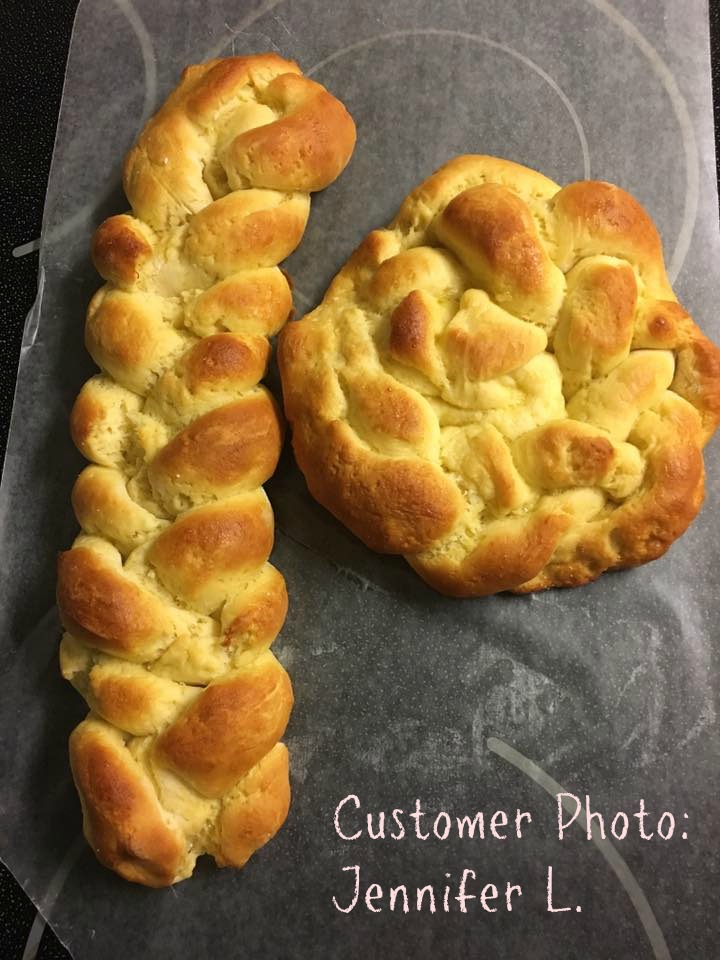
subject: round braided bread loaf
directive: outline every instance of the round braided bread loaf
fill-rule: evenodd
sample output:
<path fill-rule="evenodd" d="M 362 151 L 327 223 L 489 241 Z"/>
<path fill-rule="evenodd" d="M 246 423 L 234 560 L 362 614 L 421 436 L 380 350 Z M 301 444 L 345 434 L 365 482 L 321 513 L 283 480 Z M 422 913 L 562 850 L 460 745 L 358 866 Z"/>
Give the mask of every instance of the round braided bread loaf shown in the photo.
<path fill-rule="evenodd" d="M 343 106 L 322 87 L 302 76 L 296 64 L 269 54 L 219 60 L 186 69 L 178 88 L 146 126 L 124 164 L 124 186 L 134 214 L 112 217 L 100 226 L 93 241 L 94 263 L 107 282 L 92 299 L 87 315 L 86 346 L 103 372 L 85 383 L 72 411 L 72 437 L 91 462 L 74 485 L 73 505 L 83 533 L 59 559 L 58 604 L 66 632 L 61 645 L 62 672 L 84 696 L 93 712 L 70 736 L 71 765 L 83 807 L 85 835 L 101 860 L 127 879 L 158 887 L 190 876 L 198 855 L 211 853 L 219 865 L 240 866 L 281 827 L 289 806 L 288 756 L 281 738 L 293 703 L 289 676 L 268 649 L 283 624 L 288 604 L 283 577 L 267 562 L 273 543 L 273 515 L 262 485 L 275 469 L 282 443 L 282 421 L 270 393 L 260 385 L 271 352 L 268 340 L 286 321 L 292 306 L 289 284 L 277 264 L 293 251 L 302 237 L 313 192 L 337 178 L 352 154 L 356 128 Z"/>
<path fill-rule="evenodd" d="M 644 563 L 661 555 L 695 517 L 703 498 L 703 448 L 720 417 L 720 354 L 676 300 L 665 271 L 658 231 L 637 201 L 614 185 L 587 181 L 560 186 L 530 169 L 493 157 L 463 156 L 448 162 L 407 198 L 389 229 L 372 231 L 335 279 L 318 309 L 282 331 L 279 356 L 287 416 L 293 427 L 293 445 L 312 494 L 374 550 L 403 554 L 429 584 L 450 595 L 468 596 L 583 584 L 609 569 Z"/>

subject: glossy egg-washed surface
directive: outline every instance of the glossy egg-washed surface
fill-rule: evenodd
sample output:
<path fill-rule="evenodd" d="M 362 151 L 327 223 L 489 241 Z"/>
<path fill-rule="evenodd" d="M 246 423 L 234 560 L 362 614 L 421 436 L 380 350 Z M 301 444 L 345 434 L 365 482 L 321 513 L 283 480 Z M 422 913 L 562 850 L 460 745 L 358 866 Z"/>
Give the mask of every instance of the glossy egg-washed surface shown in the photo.
<path fill-rule="evenodd" d="M 703 448 L 720 416 L 720 354 L 677 301 L 665 271 L 659 234 L 649 216 L 635 199 L 611 183 L 583 181 L 562 188 L 533 170 L 493 157 L 461 156 L 444 165 L 407 198 L 389 229 L 372 231 L 334 280 L 319 308 L 283 331 L 279 353 L 285 403 L 296 455 L 313 495 L 374 550 L 402 554 L 430 585 L 450 595 L 471 596 L 583 584 L 609 569 L 641 564 L 661 556 L 698 513 L 704 490 Z"/>
<path fill-rule="evenodd" d="M 62 672 L 86 698 L 92 713 L 70 736 L 71 765 L 83 807 L 85 835 L 101 860 L 127 879 L 158 887 L 191 875 L 198 855 L 210 852 L 219 865 L 240 866 L 275 833 L 286 817 L 290 798 L 287 749 L 280 743 L 294 699 L 289 678 L 269 648 L 283 623 L 288 605 L 284 579 L 267 560 L 273 544 L 273 515 L 262 485 L 276 467 L 284 431 L 277 408 L 261 381 L 271 352 L 268 340 L 286 321 L 292 306 L 289 284 L 277 264 L 295 249 L 302 236 L 310 207 L 310 193 L 332 182 L 347 164 L 355 142 L 354 124 L 339 100 L 301 74 L 297 65 L 271 54 L 214 61 L 187 69 L 179 86 L 143 131 L 124 164 L 124 185 L 133 215 L 114 216 L 99 227 L 93 242 L 93 261 L 106 282 L 89 304 L 85 344 L 102 372 L 85 383 L 72 411 L 72 433 L 79 450 L 92 462 L 77 479 L 72 502 L 83 533 L 59 559 L 58 601 L 65 632 L 61 649 Z"/>

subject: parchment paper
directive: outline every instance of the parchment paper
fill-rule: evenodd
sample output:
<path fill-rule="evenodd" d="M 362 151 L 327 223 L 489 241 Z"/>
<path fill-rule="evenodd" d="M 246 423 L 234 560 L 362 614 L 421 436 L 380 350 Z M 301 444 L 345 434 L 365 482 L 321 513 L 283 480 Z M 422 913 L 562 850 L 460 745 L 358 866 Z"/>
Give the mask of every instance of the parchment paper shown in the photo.
<path fill-rule="evenodd" d="M 126 208 L 120 190 L 120 162 L 143 121 L 176 82 L 182 66 L 221 53 L 278 49 L 343 98 L 358 123 L 358 150 L 341 180 L 315 201 L 305 241 L 290 261 L 300 312 L 316 303 L 331 276 L 369 229 L 387 222 L 408 190 L 458 151 L 493 152 L 536 167 L 561 183 L 588 176 L 616 181 L 640 197 L 660 226 L 678 296 L 711 336 L 720 337 L 717 209 L 706 7 L 702 1 L 584 0 L 455 2 L 315 0 L 258 3 L 84 0 L 75 25 L 46 206 L 37 303 L 27 325 L 1 499 L 3 696 L 0 704 L 2 857 L 77 958 L 292 957 L 441 958 L 709 958 L 718 956 L 718 693 L 716 623 L 720 578 L 717 445 L 708 451 L 708 496 L 702 515 L 664 560 L 578 590 L 458 603 L 429 592 L 400 560 L 372 555 L 310 499 L 288 452 L 269 488 L 279 524 L 274 561 L 288 579 L 290 615 L 275 648 L 292 675 L 297 703 L 289 730 L 295 803 L 286 827 L 241 873 L 202 865 L 191 881 L 163 892 L 131 887 L 100 867 L 79 838 L 80 816 L 67 765 L 66 738 L 86 707 L 58 674 L 54 558 L 76 533 L 68 495 L 82 463 L 67 434 L 69 407 L 92 366 L 82 347 L 84 309 L 99 282 L 88 260 L 89 237 L 101 218 Z M 533 828 L 521 841 L 339 840 L 331 822 L 337 802 L 357 793 L 366 812 L 422 805 L 458 815 L 520 807 L 533 813 Z M 357 864 L 365 883 L 441 886 L 470 866 L 484 882 L 521 884 L 524 896 L 512 913 L 398 911 L 339 913 L 330 898 L 349 903 L 353 884 L 341 868 Z M 560 845 L 554 834 L 555 807 L 538 774 L 522 757 L 606 814 L 635 811 L 640 797 L 655 814 L 671 809 L 680 823 L 668 843 L 629 838 L 613 845 L 626 867 L 577 831 Z M 557 899 L 583 912 L 546 913 L 545 875 L 554 866 Z"/>

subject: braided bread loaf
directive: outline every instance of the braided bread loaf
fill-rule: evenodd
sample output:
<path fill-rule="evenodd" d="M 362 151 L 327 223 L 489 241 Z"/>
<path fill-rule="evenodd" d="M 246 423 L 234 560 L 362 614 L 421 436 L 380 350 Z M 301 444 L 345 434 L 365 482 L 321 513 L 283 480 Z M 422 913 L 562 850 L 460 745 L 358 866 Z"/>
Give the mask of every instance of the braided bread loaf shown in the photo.
<path fill-rule="evenodd" d="M 389 229 L 372 231 L 332 283 L 320 307 L 282 333 L 278 355 L 295 453 L 313 495 L 374 550 L 403 554 L 426 582 L 449 595 L 468 596 L 583 584 L 608 569 L 644 563 L 660 556 L 691 522 L 703 501 L 703 449 L 720 417 L 720 353 L 677 302 L 665 272 L 659 235 L 647 214 L 631 196 L 611 184 L 585 181 L 562 188 L 533 170 L 496 158 L 464 155 L 446 164 L 407 198 Z"/>
<path fill-rule="evenodd" d="M 262 485 L 275 469 L 282 441 L 281 419 L 270 393 L 260 385 L 271 352 L 268 338 L 283 325 L 292 307 L 289 284 L 277 264 L 299 244 L 309 212 L 309 194 L 334 181 L 349 160 L 355 141 L 354 124 L 342 105 L 319 85 L 302 76 L 297 65 L 271 54 L 218 60 L 186 69 L 179 86 L 146 126 L 124 164 L 124 186 L 134 214 L 112 217 L 100 226 L 93 241 L 93 261 L 107 283 L 92 299 L 87 315 L 86 345 L 103 372 L 86 382 L 71 413 L 72 436 L 91 463 L 74 485 L 73 505 L 83 533 L 59 559 L 58 604 L 66 632 L 61 645 L 61 670 L 87 700 L 92 713 L 70 736 L 71 765 L 83 808 L 85 834 L 101 861 L 129 880 L 160 887 L 191 875 L 197 856 L 210 852 L 219 865 L 240 866 L 280 828 L 289 806 L 288 758 L 282 737 L 293 701 L 289 678 L 268 648 L 283 624 L 288 604 L 283 577 L 267 562 L 273 543 L 273 515 Z"/>

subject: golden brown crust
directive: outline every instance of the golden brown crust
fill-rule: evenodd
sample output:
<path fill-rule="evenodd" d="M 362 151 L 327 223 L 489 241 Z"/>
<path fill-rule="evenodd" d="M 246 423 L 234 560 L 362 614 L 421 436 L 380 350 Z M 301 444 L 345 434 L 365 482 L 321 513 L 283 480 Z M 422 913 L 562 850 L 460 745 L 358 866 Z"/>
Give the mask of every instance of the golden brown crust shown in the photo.
<path fill-rule="evenodd" d="M 561 188 L 536 172 L 498 158 L 463 156 L 449 162 L 409 195 L 389 229 L 372 231 L 333 281 L 320 308 L 281 333 L 279 363 L 296 456 L 313 495 L 374 550 L 403 554 L 426 581 L 447 594 L 465 596 L 584 583 L 609 569 L 647 562 L 662 554 L 696 516 L 703 497 L 702 449 L 720 420 L 720 354 L 675 299 L 664 269 L 660 239 L 652 220 L 636 200 L 612 184 L 584 181 Z"/>
<path fill-rule="evenodd" d="M 268 563 L 263 566 L 256 577 L 248 583 L 245 590 L 227 603 L 223 611 L 223 644 L 230 649 L 240 646 L 247 650 L 270 645 L 284 623 L 288 607 L 288 597 L 284 579 L 275 568 Z"/>
<path fill-rule="evenodd" d="M 85 344 L 88 351 L 99 366 L 116 381 L 135 393 L 145 394 L 156 376 L 187 348 L 188 337 L 167 322 L 162 313 L 164 304 L 161 298 L 148 295 L 141 298 L 132 293 L 116 289 L 101 288 L 92 299 L 88 308 L 85 330 Z"/>
<path fill-rule="evenodd" d="M 561 275 L 542 243 L 530 211 L 521 198 L 505 187 L 495 183 L 487 182 L 463 191 L 454 197 L 439 216 L 434 227 L 435 234 L 447 248 L 455 253 L 470 270 L 477 285 L 488 292 L 494 301 L 518 317 L 546 323 L 555 315 L 563 292 Z"/>
<path fill-rule="evenodd" d="M 236 790 L 224 802 L 219 820 L 217 846 L 214 855 L 219 866 L 243 866 L 255 850 L 273 836 L 286 819 L 290 804 L 289 757 L 285 744 L 278 743 L 240 782 Z"/>
<path fill-rule="evenodd" d="M 114 567 L 95 551 L 86 547 L 77 546 L 60 554 L 58 560 L 57 601 L 62 623 L 68 631 L 99 649 L 118 654 L 133 660 L 149 658 L 170 642 L 173 634 L 173 623 L 163 602 L 137 583 L 125 577 L 118 561 Z"/>
<path fill-rule="evenodd" d="M 88 668 L 88 664 L 83 664 L 86 674 L 64 673 L 76 686 L 99 716 L 120 729 L 137 736 L 145 736 L 155 734 L 164 727 L 169 709 L 179 709 L 199 692 L 191 687 L 183 688 L 169 680 L 155 676 L 139 665 L 123 664 L 119 670 L 117 662 L 101 659 Z"/>
<path fill-rule="evenodd" d="M 533 486 L 549 490 L 577 486 L 599 486 L 608 474 L 615 460 L 615 446 L 607 435 L 580 421 L 553 421 L 523 435 L 515 442 L 514 449 L 515 460 L 524 476 Z"/>
<path fill-rule="evenodd" d="M 165 587 L 174 595 L 198 610 L 211 613 L 220 607 L 229 593 L 229 584 L 234 580 L 242 580 L 266 561 L 272 549 L 274 532 L 272 510 L 262 488 L 249 493 L 189 511 L 159 534 L 150 545 L 147 556 Z"/>
<path fill-rule="evenodd" d="M 426 296 L 419 290 L 413 290 L 397 305 L 390 318 L 389 353 L 396 360 L 431 376 L 434 368 L 434 335 L 432 319 L 432 305 Z"/>
<path fill-rule="evenodd" d="M 119 287 L 131 286 L 140 279 L 153 254 L 152 236 L 143 223 L 128 215 L 123 214 L 111 217 L 104 221 L 94 234 L 91 249 L 93 264 L 100 275 L 109 282 Z"/>
<path fill-rule="evenodd" d="M 90 535 L 104 536 L 125 555 L 163 528 L 168 521 L 159 518 L 134 501 L 127 492 L 126 478 L 121 471 L 106 466 L 90 465 L 84 469 L 75 482 L 72 493 L 72 505 L 76 516 L 83 530 Z"/>
<path fill-rule="evenodd" d="M 184 250 L 193 263 L 220 278 L 226 278 L 242 270 L 272 267 L 289 255 L 299 243 L 304 231 L 309 213 L 309 198 L 306 194 L 289 195 L 282 193 L 250 189 L 229 194 L 217 200 L 196 214 L 190 222 Z"/>
<path fill-rule="evenodd" d="M 311 493 L 372 548 L 384 552 L 410 552 L 450 530 L 460 511 L 461 499 L 439 469 L 427 462 L 378 456 L 354 440 L 353 433 L 345 424 L 335 421 L 327 425 L 323 436 L 306 435 L 301 428 L 293 434 L 293 448 Z"/>
<path fill-rule="evenodd" d="M 109 725 L 90 719 L 80 724 L 73 732 L 70 739 L 70 758 L 73 775 L 83 807 L 85 833 L 95 853 L 102 862 L 128 880 L 155 887 L 167 885 L 183 874 L 186 858 L 184 837 L 178 829 L 173 830 L 166 822 L 149 778 L 141 773 L 127 751 L 120 734 Z"/>
<path fill-rule="evenodd" d="M 205 337 L 182 358 L 188 387 L 191 393 L 229 383 L 239 390 L 249 389 L 264 376 L 270 353 L 270 345 L 266 338 L 261 336 L 242 336 L 228 333 Z"/>
<path fill-rule="evenodd" d="M 322 189 L 334 180 L 348 162 L 355 143 L 355 124 L 342 106 L 313 81 L 301 76 L 297 65 L 272 53 L 249 57 L 234 57 L 193 67 L 185 72 L 181 83 L 143 131 L 136 146 L 127 157 L 124 170 L 124 188 L 136 214 L 156 230 L 207 207 L 214 196 L 203 177 L 203 159 L 212 157 L 208 133 L 230 139 L 218 160 L 224 165 L 224 176 L 234 190 L 243 184 L 266 188 L 273 179 L 272 189 L 307 192 Z M 261 123 L 251 121 L 248 129 L 232 137 L 232 124 L 225 130 L 215 131 L 216 118 L 223 117 L 228 103 L 237 102 L 239 123 L 242 127 L 244 99 L 269 108 Z M 280 165 L 276 175 L 271 169 L 276 159 Z"/>
<path fill-rule="evenodd" d="M 219 798 L 229 791 L 274 745 L 284 733 L 292 705 L 292 691 L 288 675 L 270 652 L 261 655 L 235 676 L 230 676 L 209 685 L 156 741 L 155 751 L 163 763 L 204 795 Z"/>
<path fill-rule="evenodd" d="M 412 567 L 434 588 L 447 595 L 461 597 L 484 596 L 511 589 L 529 580 L 543 569 L 551 557 L 560 537 L 568 528 L 571 519 L 567 516 L 539 513 L 530 517 L 527 521 L 511 518 L 496 523 L 495 527 L 480 544 L 463 559 L 459 572 L 456 565 L 441 557 L 420 562 L 414 557 L 409 557 Z"/>
<path fill-rule="evenodd" d="M 203 126 L 211 122 L 217 111 L 239 94 L 247 92 L 249 87 L 257 87 L 267 83 L 275 76 L 289 73 L 300 75 L 301 71 L 297 63 L 286 59 L 273 52 L 268 52 L 252 56 L 219 58 L 205 63 L 186 67 L 182 74 L 182 83 L 171 95 L 165 108 L 169 111 L 177 106 L 177 102 L 186 98 L 188 113 L 193 120 Z"/>
<path fill-rule="evenodd" d="M 84 384 L 72 408 L 70 420 L 70 431 L 74 443 L 86 458 L 105 466 L 117 466 L 129 452 L 129 419 L 140 410 L 141 403 L 138 396 L 121 388 L 104 376 L 94 376 Z"/>
<path fill-rule="evenodd" d="M 519 368 L 547 347 L 547 336 L 541 328 L 518 320 L 510 314 L 494 305 L 486 295 L 476 291 L 470 291 L 461 299 L 461 308 L 446 327 L 440 340 L 445 353 L 445 364 L 448 378 L 454 381 L 466 379 L 474 382 L 492 380 Z"/>
<path fill-rule="evenodd" d="M 277 332 L 287 319 L 292 307 L 291 292 L 286 278 L 279 268 L 265 268 L 252 271 L 246 271 L 215 284 L 200 295 L 194 304 L 191 317 L 192 328 L 198 335 L 205 336 L 219 328 L 233 331 L 239 326 L 246 335 L 268 336 Z"/>
<path fill-rule="evenodd" d="M 219 864 L 240 866 L 278 830 L 288 813 L 289 791 L 287 749 L 279 743 L 293 703 L 288 675 L 268 650 L 286 620 L 287 594 L 283 577 L 268 561 L 275 535 L 271 506 L 261 486 L 275 470 L 283 439 L 283 419 L 270 393 L 260 385 L 272 350 L 267 339 L 284 325 L 293 308 L 290 285 L 278 263 L 295 249 L 306 227 L 311 192 L 329 185 L 347 164 L 355 142 L 355 126 L 342 104 L 292 62 L 272 53 L 216 60 L 186 69 L 178 86 L 141 133 L 124 164 L 124 185 L 133 213 L 112 217 L 98 228 L 92 246 L 93 261 L 106 282 L 88 304 L 85 345 L 102 371 L 83 386 L 71 414 L 72 439 L 91 462 L 73 489 L 73 505 L 83 532 L 58 562 L 58 604 L 66 632 L 61 645 L 61 670 L 94 712 L 72 735 L 71 757 L 87 835 L 101 861 L 131 881 L 162 887 L 191 875 L 197 856 L 210 852 Z"/>
<path fill-rule="evenodd" d="M 595 181 L 580 181 L 568 185 L 558 192 L 552 202 L 553 213 L 556 221 L 557 259 L 563 270 L 567 270 L 581 258 L 601 254 L 626 260 L 635 266 L 655 295 L 668 293 L 668 299 L 675 299 L 665 271 L 661 240 L 653 221 L 638 201 L 628 193 L 613 184 Z"/>
<path fill-rule="evenodd" d="M 260 390 L 242 399 L 215 409 L 194 421 L 163 447 L 149 465 L 148 474 L 159 500 L 166 505 L 172 503 L 174 496 L 186 497 L 191 489 L 194 496 L 203 499 L 219 494 L 227 496 L 243 490 L 252 489 L 264 483 L 274 472 L 281 449 L 283 431 L 274 400 L 267 390 Z"/>
<path fill-rule="evenodd" d="M 343 105 L 318 84 L 296 74 L 286 73 L 271 81 L 264 93 L 265 102 L 285 114 L 278 122 L 254 128 L 238 135 L 227 151 L 236 176 L 244 177 L 258 186 L 276 190 L 316 192 L 337 178 L 344 168 L 354 145 L 355 133 L 353 122 Z"/>

